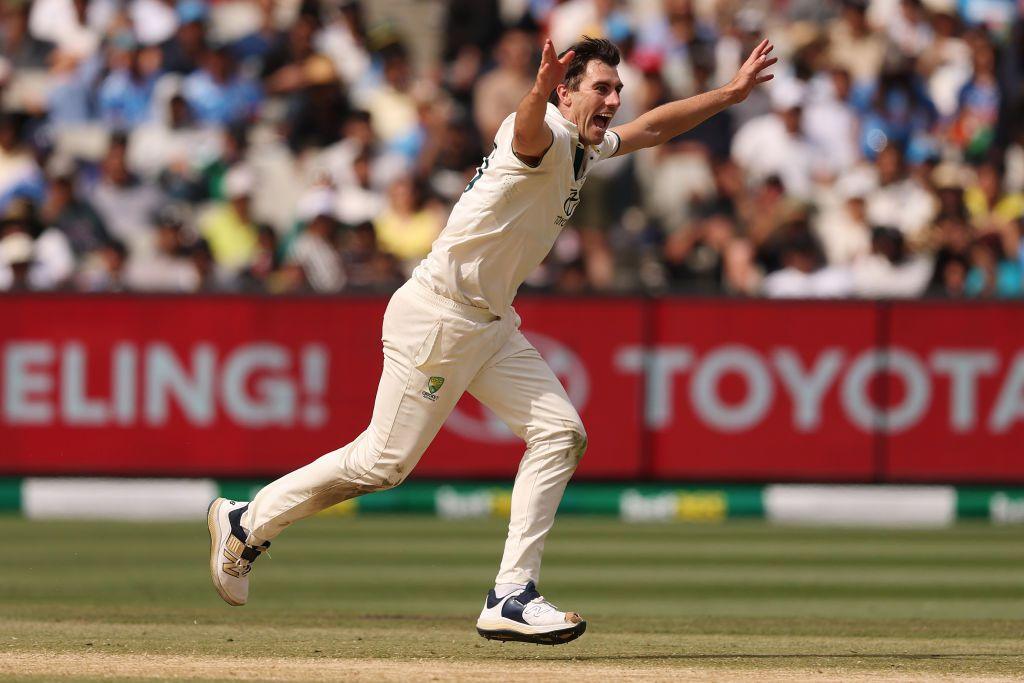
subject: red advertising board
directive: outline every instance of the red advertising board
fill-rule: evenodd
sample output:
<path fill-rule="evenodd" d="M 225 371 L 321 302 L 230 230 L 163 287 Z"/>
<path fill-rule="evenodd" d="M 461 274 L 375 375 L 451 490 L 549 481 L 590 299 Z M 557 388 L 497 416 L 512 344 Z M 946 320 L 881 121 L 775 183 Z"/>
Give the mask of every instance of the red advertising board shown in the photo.
<path fill-rule="evenodd" d="M 587 430 L 589 445 L 576 476 L 594 478 L 628 478 L 637 476 L 641 465 L 643 376 L 623 376 L 617 372 L 613 361 L 620 349 L 642 343 L 644 307 L 635 299 L 590 299 L 546 298 L 521 300 L 515 306 L 522 319 L 521 328 L 563 383 Z M 523 445 L 496 417 L 467 395 L 463 397 L 417 468 L 417 474 L 435 476 L 514 476 L 523 452 Z"/>
<path fill-rule="evenodd" d="M 890 348 L 898 355 L 902 368 L 898 391 L 904 410 L 898 424 L 889 424 L 885 477 L 902 480 L 995 482 L 1024 480 L 1024 306 L 997 303 L 949 305 L 899 303 L 890 307 Z"/>
<path fill-rule="evenodd" d="M 591 443 L 577 476 L 592 479 L 750 480 L 1024 482 L 1024 306 L 1009 304 L 798 302 L 617 298 L 525 298 L 517 304 L 524 330 L 561 379 L 587 427 Z M 284 473 L 348 442 L 366 427 L 381 366 L 380 329 L 384 298 L 110 297 L 0 296 L 0 475 L 59 474 L 266 477 Z M 513 476 L 524 447 L 498 420 L 468 396 L 461 401 L 416 469 L 417 476 L 491 478 Z"/>
<path fill-rule="evenodd" d="M 272 474 L 303 463 L 359 433 L 372 405 L 372 391 L 381 367 L 379 319 L 385 306 L 382 300 L 255 299 L 226 297 L 200 298 L 91 298 L 64 296 L 43 298 L 11 297 L 1 299 L 3 356 L 1 441 L 4 445 L 0 466 L 7 473 L 85 473 L 187 475 Z"/>
<path fill-rule="evenodd" d="M 851 360 L 877 343 L 874 306 L 869 303 L 827 303 L 691 300 L 665 299 L 657 302 L 657 326 L 649 352 L 661 356 L 661 376 L 651 378 L 647 421 L 652 432 L 653 472 L 660 478 L 795 480 L 871 480 L 874 467 L 873 435 L 846 420 L 842 403 L 842 380 Z"/>
<path fill-rule="evenodd" d="M 0 297 L 0 472 L 4 474 L 68 474 L 276 476 L 348 442 L 366 428 L 382 363 L 380 331 L 385 299 L 284 299 L 237 297 Z M 560 376 L 581 413 L 594 444 L 580 468 L 581 475 L 595 478 L 634 476 L 639 467 L 641 379 L 612 376 L 610 359 L 618 347 L 640 342 L 639 308 L 631 301 L 550 301 L 523 304 L 524 330 Z M 467 396 L 416 468 L 419 475 L 481 477 L 514 475 L 523 450 L 522 442 Z"/>

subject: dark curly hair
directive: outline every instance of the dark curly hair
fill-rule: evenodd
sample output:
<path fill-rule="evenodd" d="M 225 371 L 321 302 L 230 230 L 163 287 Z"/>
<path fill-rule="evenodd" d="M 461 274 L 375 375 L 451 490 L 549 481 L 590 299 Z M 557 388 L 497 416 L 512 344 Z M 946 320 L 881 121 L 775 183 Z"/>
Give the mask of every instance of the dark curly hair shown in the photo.
<path fill-rule="evenodd" d="M 574 56 L 568 66 L 563 82 L 569 90 L 574 91 L 578 89 L 589 62 L 595 59 L 614 67 L 620 63 L 620 52 L 617 46 L 607 39 L 585 36 L 559 55 L 561 57 L 570 51 L 575 51 Z"/>

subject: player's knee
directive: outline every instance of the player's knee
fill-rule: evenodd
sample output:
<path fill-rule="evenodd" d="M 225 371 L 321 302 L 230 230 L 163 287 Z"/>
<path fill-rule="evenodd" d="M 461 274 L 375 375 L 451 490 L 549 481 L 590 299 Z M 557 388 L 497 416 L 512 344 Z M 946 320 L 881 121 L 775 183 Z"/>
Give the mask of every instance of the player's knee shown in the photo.
<path fill-rule="evenodd" d="M 572 445 L 572 451 L 578 463 L 585 453 L 588 446 L 588 439 L 586 431 L 581 422 L 577 422 L 570 430 L 570 437 Z"/>
<path fill-rule="evenodd" d="M 588 440 L 586 430 L 580 421 L 576 420 L 567 423 L 562 427 L 550 435 L 550 438 L 557 443 L 564 444 L 567 450 L 567 457 L 572 458 L 577 464 L 583 456 L 587 448 Z"/>
<path fill-rule="evenodd" d="M 374 491 L 380 491 L 394 488 L 400 485 L 406 478 L 408 473 L 403 466 L 399 465 L 390 465 L 376 468 L 366 474 L 364 478 L 366 487 Z"/>
<path fill-rule="evenodd" d="M 345 463 L 341 476 L 351 481 L 358 483 L 363 493 L 367 493 L 394 488 L 405 480 L 411 469 L 403 460 L 401 454 L 384 450 L 369 449 L 361 453 L 361 457 Z"/>

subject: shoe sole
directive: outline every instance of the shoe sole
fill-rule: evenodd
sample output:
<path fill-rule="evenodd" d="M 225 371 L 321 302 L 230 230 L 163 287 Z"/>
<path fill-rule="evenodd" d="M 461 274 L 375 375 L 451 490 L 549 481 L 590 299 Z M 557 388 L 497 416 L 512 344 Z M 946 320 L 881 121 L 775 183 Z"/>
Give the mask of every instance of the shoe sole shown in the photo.
<path fill-rule="evenodd" d="M 530 634 L 517 632 L 510 629 L 487 630 L 477 627 L 478 634 L 486 639 L 504 642 L 511 641 L 550 645 L 556 645 L 570 642 L 580 637 L 586 631 L 587 621 L 582 621 L 568 628 L 542 633 Z"/>
<path fill-rule="evenodd" d="M 207 520 L 210 539 L 210 570 L 212 582 L 220 597 L 228 604 L 232 606 L 241 606 L 245 604 L 231 599 L 222 586 L 219 578 L 220 566 L 220 548 L 221 544 L 218 540 L 217 525 L 217 516 L 219 512 L 220 504 L 226 499 L 220 498 L 215 498 L 208 508 Z"/>

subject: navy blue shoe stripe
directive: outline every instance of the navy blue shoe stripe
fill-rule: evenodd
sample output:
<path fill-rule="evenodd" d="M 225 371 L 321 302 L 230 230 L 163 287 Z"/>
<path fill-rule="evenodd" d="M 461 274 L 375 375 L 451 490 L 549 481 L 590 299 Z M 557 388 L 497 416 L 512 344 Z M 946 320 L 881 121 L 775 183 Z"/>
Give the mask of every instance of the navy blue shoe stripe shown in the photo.
<path fill-rule="evenodd" d="M 534 581 L 529 581 L 525 586 L 523 592 L 518 595 L 517 599 L 524 604 L 524 605 L 537 598 L 541 597 L 541 594 L 537 590 Z"/>
<path fill-rule="evenodd" d="M 249 506 L 245 506 L 229 512 L 228 517 L 231 528 L 231 534 L 243 543 L 247 545 L 247 551 L 243 553 L 243 558 L 251 561 L 258 557 L 259 553 L 254 547 L 249 553 L 249 547 L 247 543 L 248 534 L 242 526 L 240 521 L 242 516 Z M 265 542 L 262 547 L 269 548 L 271 542 Z"/>
<path fill-rule="evenodd" d="M 231 526 L 231 534 L 245 543 L 247 539 L 247 535 L 240 522 L 242 516 L 249 506 L 247 505 L 235 510 L 230 511 L 228 515 L 229 522 Z"/>
<path fill-rule="evenodd" d="M 522 592 L 507 599 L 501 609 L 501 616 L 520 623 L 528 624 L 523 616 L 523 612 L 527 605 L 533 600 L 541 596 L 537 590 L 533 581 L 529 581 Z"/>
<path fill-rule="evenodd" d="M 523 615 L 525 605 L 517 600 L 518 599 L 514 597 L 509 599 L 502 605 L 501 612 L 502 617 L 525 624 L 527 623 Z"/>

